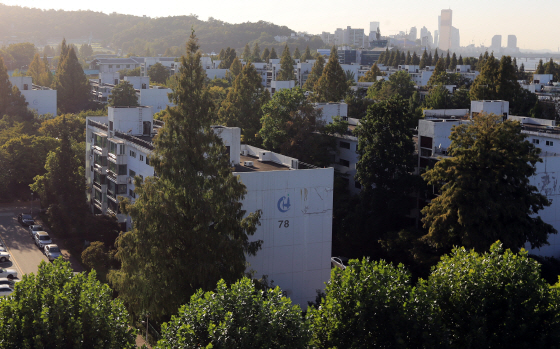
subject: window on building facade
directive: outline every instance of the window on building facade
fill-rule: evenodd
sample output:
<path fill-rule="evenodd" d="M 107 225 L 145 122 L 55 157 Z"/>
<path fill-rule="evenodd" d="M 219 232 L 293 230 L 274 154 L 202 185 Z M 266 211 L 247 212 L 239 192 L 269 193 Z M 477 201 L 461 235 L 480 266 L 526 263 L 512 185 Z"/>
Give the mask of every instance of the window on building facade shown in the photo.
<path fill-rule="evenodd" d="M 118 165 L 118 175 L 127 175 L 127 165 L 125 164 L 123 165 Z"/>
<path fill-rule="evenodd" d="M 349 149 L 350 149 L 350 143 L 342 141 L 340 141 L 339 144 L 340 148 Z"/>
<path fill-rule="evenodd" d="M 129 171 L 129 175 L 130 177 L 134 177 L 136 175 L 135 171 L 134 171 L 130 169 Z"/>
<path fill-rule="evenodd" d="M 130 64 L 128 64 L 127 63 L 126 68 L 130 68 Z"/>
<path fill-rule="evenodd" d="M 120 68 L 120 65 L 116 65 L 116 68 Z"/>
<path fill-rule="evenodd" d="M 111 64 L 107 67 L 112 68 L 113 68 L 113 65 Z"/>
<path fill-rule="evenodd" d="M 144 156 L 143 155 L 139 155 L 139 160 L 142 161 L 144 160 Z"/>
<path fill-rule="evenodd" d="M 136 158 L 136 152 L 135 152 L 131 150 L 130 149 L 129 153 L 131 157 Z"/>
<path fill-rule="evenodd" d="M 532 139 L 532 143 L 535 144 L 539 144 L 540 143 L 539 139 Z"/>
<path fill-rule="evenodd" d="M 362 186 L 361 185 L 358 181 L 355 181 L 355 188 L 360 189 L 361 189 Z"/>
<path fill-rule="evenodd" d="M 343 166 L 350 167 L 350 164 L 348 160 L 340 159 L 339 160 L 339 164 Z"/>
<path fill-rule="evenodd" d="M 546 145 L 549 146 L 553 146 L 553 141 L 546 141 Z"/>

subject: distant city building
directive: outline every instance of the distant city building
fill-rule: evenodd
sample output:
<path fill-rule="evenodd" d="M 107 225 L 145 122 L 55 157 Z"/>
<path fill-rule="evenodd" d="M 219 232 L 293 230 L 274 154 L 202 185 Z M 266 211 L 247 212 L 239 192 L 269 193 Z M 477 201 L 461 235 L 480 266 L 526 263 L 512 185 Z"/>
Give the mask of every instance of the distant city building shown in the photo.
<path fill-rule="evenodd" d="M 433 44 L 433 38 L 431 32 L 424 26 L 423 26 L 420 31 L 420 35 L 421 45 L 424 46 L 432 46 Z"/>
<path fill-rule="evenodd" d="M 439 32 L 440 31 L 436 30 L 434 32 L 434 39 L 433 43 L 436 48 L 439 44 Z"/>
<path fill-rule="evenodd" d="M 440 27 L 439 32 L 439 50 L 446 51 L 452 48 L 452 10 L 448 9 L 445 9 L 441 11 Z"/>
<path fill-rule="evenodd" d="M 370 22 L 370 26 L 369 39 L 371 41 L 378 40 L 381 39 L 376 37 L 376 36 L 379 31 L 380 33 L 380 22 Z"/>
<path fill-rule="evenodd" d="M 510 49 L 514 50 L 517 49 L 517 39 L 516 35 L 508 35 L 507 48 Z"/>
<path fill-rule="evenodd" d="M 451 36 L 451 42 L 450 49 L 455 50 L 456 50 L 460 48 L 460 33 L 458 28 L 452 27 Z"/>
<path fill-rule="evenodd" d="M 414 41 L 417 39 L 417 28 L 415 27 L 411 27 L 410 30 L 408 37 L 409 37 L 409 40 Z"/>
<path fill-rule="evenodd" d="M 343 45 L 348 45 L 356 47 L 364 47 L 366 43 L 364 29 L 352 29 L 349 25 L 346 30 L 345 28 L 344 31 L 344 40 Z"/>
<path fill-rule="evenodd" d="M 492 38 L 491 45 L 491 49 L 498 50 L 502 47 L 502 36 L 500 35 L 494 35 Z"/>

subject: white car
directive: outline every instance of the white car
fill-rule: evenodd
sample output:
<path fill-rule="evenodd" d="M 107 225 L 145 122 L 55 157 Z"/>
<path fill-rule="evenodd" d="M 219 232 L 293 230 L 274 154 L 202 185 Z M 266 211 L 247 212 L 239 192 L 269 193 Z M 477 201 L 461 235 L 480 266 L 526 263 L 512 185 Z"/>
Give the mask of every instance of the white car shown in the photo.
<path fill-rule="evenodd" d="M 8 296 L 13 292 L 13 288 L 11 286 L 7 285 L 0 285 L 0 297 Z"/>
<path fill-rule="evenodd" d="M 10 255 L 9 253 L 4 251 L 0 251 L 0 262 L 5 262 L 10 260 Z"/>
<path fill-rule="evenodd" d="M 11 280 L 7 278 L 0 278 L 0 286 L 2 286 L 7 285 L 12 287 L 12 289 L 15 285 L 15 281 L 17 280 Z M 19 279 L 18 281 L 20 281 Z"/>
<path fill-rule="evenodd" d="M 59 248 L 56 244 L 49 244 L 44 247 L 44 252 L 45 256 L 50 260 L 48 261 L 53 261 L 57 258 L 61 256 L 62 254 Z"/>
<path fill-rule="evenodd" d="M 42 231 L 40 231 L 36 233 L 34 239 L 35 239 L 35 243 L 39 248 L 43 249 L 45 245 L 52 244 L 52 241 L 50 237 L 47 232 Z"/>
<path fill-rule="evenodd" d="M 0 268 L 0 278 L 6 278 L 10 279 L 17 278 L 17 272 L 15 269 L 9 268 Z"/>
<path fill-rule="evenodd" d="M 7 250 L 4 246 L 0 246 L 0 252 L 7 252 Z"/>
<path fill-rule="evenodd" d="M 43 227 L 40 225 L 30 225 L 29 228 L 29 232 L 32 238 L 34 237 L 34 232 L 41 231 L 43 231 Z"/>

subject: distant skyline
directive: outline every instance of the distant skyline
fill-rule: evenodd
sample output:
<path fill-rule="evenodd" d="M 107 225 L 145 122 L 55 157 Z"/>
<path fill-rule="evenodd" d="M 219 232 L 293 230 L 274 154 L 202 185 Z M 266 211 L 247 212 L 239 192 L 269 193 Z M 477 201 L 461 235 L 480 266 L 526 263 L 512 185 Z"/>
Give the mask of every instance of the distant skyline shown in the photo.
<path fill-rule="evenodd" d="M 508 35 L 516 35 L 519 49 L 541 50 L 545 48 L 558 54 L 560 45 L 560 27 L 558 23 L 560 0 L 541 0 L 537 2 L 530 2 L 518 0 L 472 0 L 468 1 L 448 0 L 432 0 L 426 1 L 398 0 L 388 1 L 384 4 L 377 1 L 359 0 L 343 2 L 331 0 L 320 0 L 297 1 L 293 0 L 271 1 L 256 1 L 252 0 L 236 1 L 217 0 L 209 2 L 197 2 L 171 1 L 163 3 L 144 2 L 140 6 L 137 1 L 116 1 L 100 0 L 93 2 L 62 0 L 41 1 L 33 0 L 2 0 L 3 4 L 45 9 L 86 10 L 108 13 L 114 12 L 140 16 L 161 17 L 196 14 L 202 20 L 206 20 L 210 17 L 230 23 L 255 22 L 261 20 L 287 26 L 295 31 L 305 31 L 311 34 L 319 34 L 323 31 L 333 32 L 338 28 L 362 28 L 369 34 L 369 21 L 379 21 L 382 35 L 392 35 L 402 31 L 407 31 L 414 25 L 418 30 L 425 25 L 432 33 L 437 29 L 437 19 L 442 9 L 453 9 L 453 26 L 460 30 L 461 46 L 466 46 L 470 44 L 490 46 L 492 36 L 499 35 L 506 39 Z"/>

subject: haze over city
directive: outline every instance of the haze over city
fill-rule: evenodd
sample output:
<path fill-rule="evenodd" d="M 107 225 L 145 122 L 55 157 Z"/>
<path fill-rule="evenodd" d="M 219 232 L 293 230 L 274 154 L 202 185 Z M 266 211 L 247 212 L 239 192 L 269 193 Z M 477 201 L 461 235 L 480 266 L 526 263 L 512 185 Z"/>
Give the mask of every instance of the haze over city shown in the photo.
<path fill-rule="evenodd" d="M 425 2 L 402 0 L 383 2 L 375 2 L 362 0 L 343 3 L 331 0 L 301 2 L 293 0 L 284 1 L 280 3 L 249 0 L 241 2 L 219 0 L 211 3 L 201 2 L 168 2 L 163 7 L 161 3 L 143 3 L 141 7 L 130 1 L 114 1 L 102 0 L 94 2 L 80 2 L 65 0 L 53 0 L 48 2 L 32 0 L 3 0 L 4 4 L 46 9 L 79 10 L 89 10 L 107 13 L 114 12 L 139 16 L 160 17 L 195 14 L 204 21 L 210 17 L 230 23 L 251 22 L 262 20 L 285 26 L 297 31 L 303 31 L 314 34 L 346 27 L 363 28 L 368 31 L 369 21 L 380 21 L 382 35 L 393 35 L 401 31 L 406 31 L 415 26 L 419 29 L 424 25 L 431 31 L 437 30 L 437 22 L 441 9 L 449 8 L 453 10 L 453 26 L 461 30 L 461 45 L 490 46 L 492 35 L 516 35 L 518 47 L 522 50 L 549 50 L 553 52 L 560 52 L 560 30 L 557 24 L 557 16 L 560 11 L 560 1 L 552 0 L 545 0 L 534 3 L 517 0 L 496 0 L 492 1 L 474 0 L 468 1 L 436 0 Z"/>

